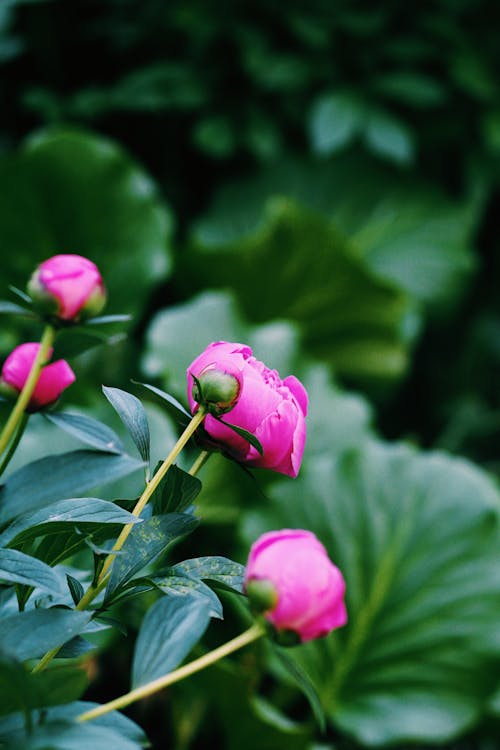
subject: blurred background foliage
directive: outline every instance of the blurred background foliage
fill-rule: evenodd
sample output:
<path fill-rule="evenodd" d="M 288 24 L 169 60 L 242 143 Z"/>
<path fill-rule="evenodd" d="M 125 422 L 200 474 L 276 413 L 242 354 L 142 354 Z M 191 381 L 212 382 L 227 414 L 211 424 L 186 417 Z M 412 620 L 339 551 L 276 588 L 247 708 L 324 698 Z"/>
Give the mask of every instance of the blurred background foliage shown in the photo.
<path fill-rule="evenodd" d="M 257 483 L 218 456 L 205 469 L 201 509 L 206 525 L 198 536 L 198 546 L 243 561 L 248 543 L 266 527 L 303 524 L 319 533 L 337 558 L 350 568 L 351 622 L 368 619 L 360 636 L 350 630 L 301 651 L 297 657 L 312 674 L 332 723 L 326 737 L 317 736 L 302 699 L 265 654 L 249 655 L 178 687 L 168 699 L 132 709 L 160 748 L 168 736 L 172 747 L 353 748 L 360 744 L 443 743 L 470 732 L 449 747 L 493 749 L 500 711 L 499 693 L 494 694 L 499 645 L 493 633 L 498 573 L 491 537 L 499 494 L 488 476 L 461 459 L 415 451 L 433 448 L 467 457 L 496 479 L 500 470 L 500 326 L 498 229 L 500 161 L 500 9 L 488 0 L 429 0 L 410 9 L 398 2 L 342 0 L 219 2 L 211 0 L 0 0 L 0 238 L 2 245 L 2 297 L 8 298 L 10 283 L 22 289 L 36 263 L 57 252 L 75 252 L 92 258 L 101 268 L 109 290 L 108 313 L 132 313 L 132 323 L 107 330 L 106 341 L 76 331 L 61 337 L 58 352 L 71 358 L 79 379 L 62 404 L 112 419 L 99 389 L 101 383 L 131 389 L 130 378 L 166 387 L 184 401 L 184 367 L 213 339 L 246 340 L 259 358 L 283 372 L 301 375 L 312 397 L 304 475 L 295 484 L 259 474 Z M 123 640 L 103 658 L 95 698 L 115 697 L 117 674 L 126 682 L 128 649 Z M 29 320 L 4 316 L 0 340 L 2 358 L 21 340 L 38 336 Z M 34 456 L 43 452 L 45 439 L 59 451 L 53 427 L 35 418 L 24 447 Z M 147 409 L 156 434 L 174 440 L 175 424 L 152 403 Z M 386 570 L 384 604 L 366 613 L 362 598 L 377 587 L 379 569 Z M 413 536 L 397 520 L 401 502 L 414 523 Z M 416 596 L 429 579 L 434 595 L 427 603 Z M 345 638 L 363 643 L 340 659 Z M 413 449 L 383 444 L 377 436 L 413 445 Z M 479 580 L 483 597 L 474 609 L 475 581 Z M 358 520 L 349 517 L 349 507 L 361 501 Z M 436 590 L 446 602 L 436 610 Z M 328 666 L 337 663 L 331 687 Z M 134 628 L 133 606 L 126 615 Z"/>

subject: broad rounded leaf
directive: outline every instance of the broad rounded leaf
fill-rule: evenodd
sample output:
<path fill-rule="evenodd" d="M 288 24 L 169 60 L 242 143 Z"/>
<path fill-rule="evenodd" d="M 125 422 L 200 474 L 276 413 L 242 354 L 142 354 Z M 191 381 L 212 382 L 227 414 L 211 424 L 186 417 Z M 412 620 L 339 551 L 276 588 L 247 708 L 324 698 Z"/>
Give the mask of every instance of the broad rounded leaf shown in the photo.
<path fill-rule="evenodd" d="M 4 274 L 23 289 L 35 265 L 51 255 L 58 253 L 77 253 L 97 261 L 109 293 L 108 312 L 138 313 L 147 298 L 148 290 L 166 276 L 170 267 L 169 247 L 172 224 L 171 214 L 159 198 L 157 190 L 149 176 L 114 142 L 93 134 L 69 130 L 53 130 L 32 136 L 18 154 L 0 164 L 2 183 L 11 186 L 0 195 L 0 233 L 9 249 L 4 258 Z"/>
<path fill-rule="evenodd" d="M 250 540 L 265 529 L 287 526 L 312 529 L 326 545 L 332 558 L 346 576 L 349 624 L 326 639 L 308 644 L 292 652 L 313 678 L 331 720 L 363 743 L 374 745 L 412 741 L 445 742 L 478 720 L 497 681 L 500 658 L 500 636 L 497 617 L 500 610 L 499 493 L 487 476 L 464 461 L 437 454 L 419 454 L 405 447 L 388 447 L 371 440 L 361 452 L 348 452 L 337 460 L 325 455 L 311 462 L 293 488 L 281 483 L 273 507 L 248 519 L 245 532 Z"/>

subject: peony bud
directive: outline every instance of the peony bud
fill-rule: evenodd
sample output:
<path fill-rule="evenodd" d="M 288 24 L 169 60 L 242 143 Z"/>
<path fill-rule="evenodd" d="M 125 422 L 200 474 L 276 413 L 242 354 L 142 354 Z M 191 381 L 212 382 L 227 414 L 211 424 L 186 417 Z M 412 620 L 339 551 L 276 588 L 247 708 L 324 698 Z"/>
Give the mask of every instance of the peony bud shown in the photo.
<path fill-rule="evenodd" d="M 210 414 L 217 416 L 231 411 L 238 401 L 241 389 L 241 376 L 237 371 L 231 372 L 221 369 L 215 364 L 209 364 L 197 376 L 193 376 L 194 384 L 192 390 L 192 398 L 199 404 L 205 406 Z"/>
<path fill-rule="evenodd" d="M 245 577 L 245 589 L 251 604 L 257 611 L 262 612 L 266 620 L 275 627 L 280 643 L 291 645 L 298 639 L 303 642 L 327 635 L 331 630 L 343 626 L 347 621 L 347 614 L 344 602 L 345 583 L 341 572 L 330 560 L 324 547 L 310 531 L 285 529 L 264 534 L 251 546 Z"/>
<path fill-rule="evenodd" d="M 218 342 L 210 344 L 193 362 L 187 370 L 188 396 L 191 412 L 196 411 L 197 403 L 196 379 L 213 377 L 214 372 L 232 376 L 226 380 L 226 389 L 221 393 L 216 390 L 215 384 L 207 383 L 217 402 L 219 394 L 223 404 L 231 403 L 238 380 L 239 390 L 231 407 L 230 423 L 255 436 L 263 448 L 263 455 L 243 437 L 210 414 L 206 416 L 203 425 L 210 439 L 238 461 L 253 466 L 266 468 L 295 477 L 299 470 L 305 445 L 306 433 L 305 416 L 307 412 L 308 397 L 305 388 L 295 376 L 289 376 L 284 379 L 253 356 L 250 347 L 237 343 Z M 201 388 L 206 399 L 205 385 Z"/>
<path fill-rule="evenodd" d="M 100 273 L 95 264 L 88 259 L 78 255 L 67 254 L 53 256 L 39 265 L 33 274 L 28 284 L 27 290 L 37 308 L 42 314 L 54 316 L 65 321 L 79 322 L 94 316 L 100 313 L 106 302 L 106 293 Z"/>
<path fill-rule="evenodd" d="M 64 390 L 76 380 L 75 376 L 69 364 L 64 360 L 59 360 L 47 365 L 41 370 L 38 380 L 28 405 L 28 411 L 36 411 L 56 401 Z M 0 389 L 3 394 L 12 398 L 16 398 L 23 388 L 31 369 L 40 347 L 40 343 L 25 343 L 15 348 L 6 359 L 2 368 L 0 379 Z"/>

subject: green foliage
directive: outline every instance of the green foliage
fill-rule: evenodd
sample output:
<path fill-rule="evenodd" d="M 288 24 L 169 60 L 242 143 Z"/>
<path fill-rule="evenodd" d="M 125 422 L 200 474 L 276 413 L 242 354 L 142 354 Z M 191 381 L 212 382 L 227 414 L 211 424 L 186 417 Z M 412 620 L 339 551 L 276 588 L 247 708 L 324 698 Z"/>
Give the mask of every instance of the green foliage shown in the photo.
<path fill-rule="evenodd" d="M 185 657 L 201 637 L 210 620 L 210 601 L 205 597 L 185 593 L 183 596 L 174 595 L 162 597 L 149 610 L 144 620 L 137 640 L 132 671 L 132 685 L 136 688 L 172 671 Z"/>
<path fill-rule="evenodd" d="M 150 438 L 149 427 L 145 410 L 140 400 L 132 394 L 117 388 L 103 386 L 103 390 L 104 394 L 113 407 L 117 412 L 132 438 L 136 446 L 143 461 L 149 468 L 150 454 Z"/>
<path fill-rule="evenodd" d="M 0 648 L 10 656 L 22 661 L 42 657 L 46 652 L 67 642 L 84 630 L 91 619 L 91 613 L 57 608 L 50 608 L 21 612 L 3 618 L 0 622 Z"/>
<path fill-rule="evenodd" d="M 166 550 L 171 543 L 176 539 L 192 532 L 198 524 L 197 518 L 185 513 L 170 513 L 154 516 L 133 528 L 114 564 L 112 570 L 106 590 L 106 598 L 111 597 L 121 586 L 129 581 L 132 577 Z"/>
<path fill-rule="evenodd" d="M 27 465 L 10 475 L 0 491 L 1 508 L 0 513 L 0 520 L 3 525 L 24 513 L 48 506 L 54 499 L 77 495 L 77 494 L 127 475 L 141 467 L 142 463 L 124 454 L 118 454 L 84 450 L 80 450 L 47 457 Z M 23 497 L 23 504 L 19 505 L 19 497 Z"/>
<path fill-rule="evenodd" d="M 201 481 L 196 477 L 192 476 L 175 465 L 173 465 L 162 479 L 158 487 L 155 491 L 151 499 L 151 503 L 154 514 L 166 514 L 174 512 L 182 512 L 188 510 L 200 492 L 202 487 Z"/>
<path fill-rule="evenodd" d="M 33 135 L 17 154 L 2 160 L 0 170 L 3 182 L 11 184 L 11 190 L 2 192 L 0 203 L 0 233 L 10 249 L 4 268 L 10 282 L 23 287 L 37 264 L 50 255 L 72 252 L 97 260 L 108 290 L 110 310 L 138 314 L 151 287 L 167 275 L 169 268 L 169 243 L 172 221 L 169 211 L 158 199 L 156 189 L 150 178 L 115 144 L 95 135 L 73 131 L 54 131 Z M 121 272 L 114 273 L 118 263 Z"/>
<path fill-rule="evenodd" d="M 297 658 L 314 680 L 330 720 L 363 743 L 374 745 L 416 740 L 441 743 L 471 725 L 481 713 L 499 675 L 499 645 L 497 623 L 499 600 L 499 562 L 498 553 L 500 496 L 490 479 L 468 463 L 437 454 L 420 454 L 402 446 L 389 447 L 371 440 L 362 451 L 349 452 L 334 460 L 326 453 L 315 460 L 293 489 L 289 486 L 274 487 L 275 500 L 269 508 L 251 515 L 244 526 L 249 540 L 265 529 L 282 527 L 293 516 L 295 526 L 315 531 L 346 576 L 349 625 L 326 640 L 312 643 L 297 651 Z"/>
<path fill-rule="evenodd" d="M 124 453 L 124 448 L 115 432 L 101 422 L 85 415 L 68 413 L 69 412 L 56 412 L 44 414 L 45 418 L 69 434 L 99 450 L 114 453 Z"/>
<path fill-rule="evenodd" d="M 56 253 L 78 253 L 94 259 L 104 275 L 111 315 L 59 333 L 54 356 L 71 359 L 78 382 L 63 398 L 75 407 L 32 417 L 0 490 L 0 746 L 15 749 L 141 748 L 147 740 L 136 724 L 116 713 L 81 724 L 74 720 L 92 705 L 76 702 L 90 674 L 105 675 L 92 686 L 101 699 L 110 693 L 104 677 L 111 664 L 113 696 L 126 692 L 134 634 L 139 631 L 132 670 L 136 685 L 175 666 L 203 639 L 205 646 L 234 633 L 230 618 L 203 636 L 210 617 L 221 618 L 223 608 L 246 622 L 242 564 L 257 533 L 270 528 L 301 527 L 315 530 L 346 577 L 350 623 L 331 637 L 287 651 L 288 671 L 269 647 L 250 649 L 141 708 L 141 720 L 156 746 L 291 750 L 453 743 L 454 750 L 493 747 L 499 716 L 498 488 L 488 475 L 465 460 L 418 447 L 460 451 L 498 477 L 500 342 L 497 241 L 500 124 L 497 12 L 486 0 L 440 1 L 407 9 L 391 4 L 311 3 L 301 5 L 180 2 L 7 0 L 0 4 L 0 177 L 0 229 L 4 282 L 2 317 L 1 352 L 38 336 L 38 324 L 22 292 L 36 263 Z M 247 342 L 265 364 L 301 378 L 309 393 L 308 437 L 303 469 L 295 482 L 257 470 L 251 477 L 221 455 L 211 459 L 197 479 L 186 473 L 194 457 L 189 448 L 166 474 L 141 519 L 130 514 L 145 471 L 168 453 L 175 439 L 174 423 L 187 424 L 185 368 L 209 343 L 220 339 Z M 113 562 L 107 588 L 84 613 L 75 610 L 124 525 L 134 529 Z M 32 675 L 31 660 L 64 643 L 58 656 L 71 663 Z M 161 407 L 152 409 L 127 392 L 131 378 L 152 380 L 141 392 Z M 318 698 L 328 718 L 325 736 L 313 723 Z M 95 397 L 102 380 L 118 418 Z M 377 441 L 373 424 L 384 436 L 413 443 L 413 448 Z M 125 317 L 114 312 L 134 315 L 128 342 L 123 341 Z M 75 437 L 88 449 L 71 450 Z M 346 392 L 355 382 L 365 393 Z M 127 455 L 136 446 L 142 461 Z M 0 422 L 9 410 L 0 402 Z"/>

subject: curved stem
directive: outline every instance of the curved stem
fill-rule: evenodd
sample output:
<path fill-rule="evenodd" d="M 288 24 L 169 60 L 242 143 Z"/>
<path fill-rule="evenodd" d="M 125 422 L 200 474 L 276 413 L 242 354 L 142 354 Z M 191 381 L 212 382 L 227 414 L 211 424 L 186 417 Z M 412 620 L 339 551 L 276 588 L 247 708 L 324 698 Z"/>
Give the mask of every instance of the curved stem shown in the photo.
<path fill-rule="evenodd" d="M 88 721 L 115 710 L 120 709 L 136 701 L 146 697 L 211 665 L 219 660 L 256 640 L 266 633 L 262 626 L 256 623 L 243 633 L 219 647 L 197 659 L 167 674 L 133 690 L 118 698 L 83 713 L 75 718 L 80 722 Z"/>
<path fill-rule="evenodd" d="M 29 374 L 0 436 L 0 456 L 4 453 L 11 439 L 22 416 L 25 412 L 37 383 L 42 368 L 49 358 L 49 353 L 55 338 L 56 333 L 56 329 L 49 324 L 45 328 L 40 343 L 40 347 L 31 367 Z"/>
<path fill-rule="evenodd" d="M 157 472 L 146 486 L 131 514 L 138 517 L 165 475 L 168 470 L 201 423 L 206 415 L 206 411 L 201 406 L 187 426 Z M 106 559 L 99 575 L 96 585 L 91 585 L 76 606 L 76 610 L 82 611 L 93 601 L 106 585 L 109 577 L 109 569 L 118 551 L 120 551 L 135 524 L 131 523 L 124 526 L 113 547 Z M 41 671 L 49 664 L 59 651 L 61 647 L 56 647 L 45 654 L 31 672 L 35 673 Z"/>
<path fill-rule="evenodd" d="M 24 432 L 26 426 L 29 418 L 28 414 L 24 411 L 19 421 L 16 432 L 0 464 L 0 476 L 3 474 L 15 452 Z"/>

